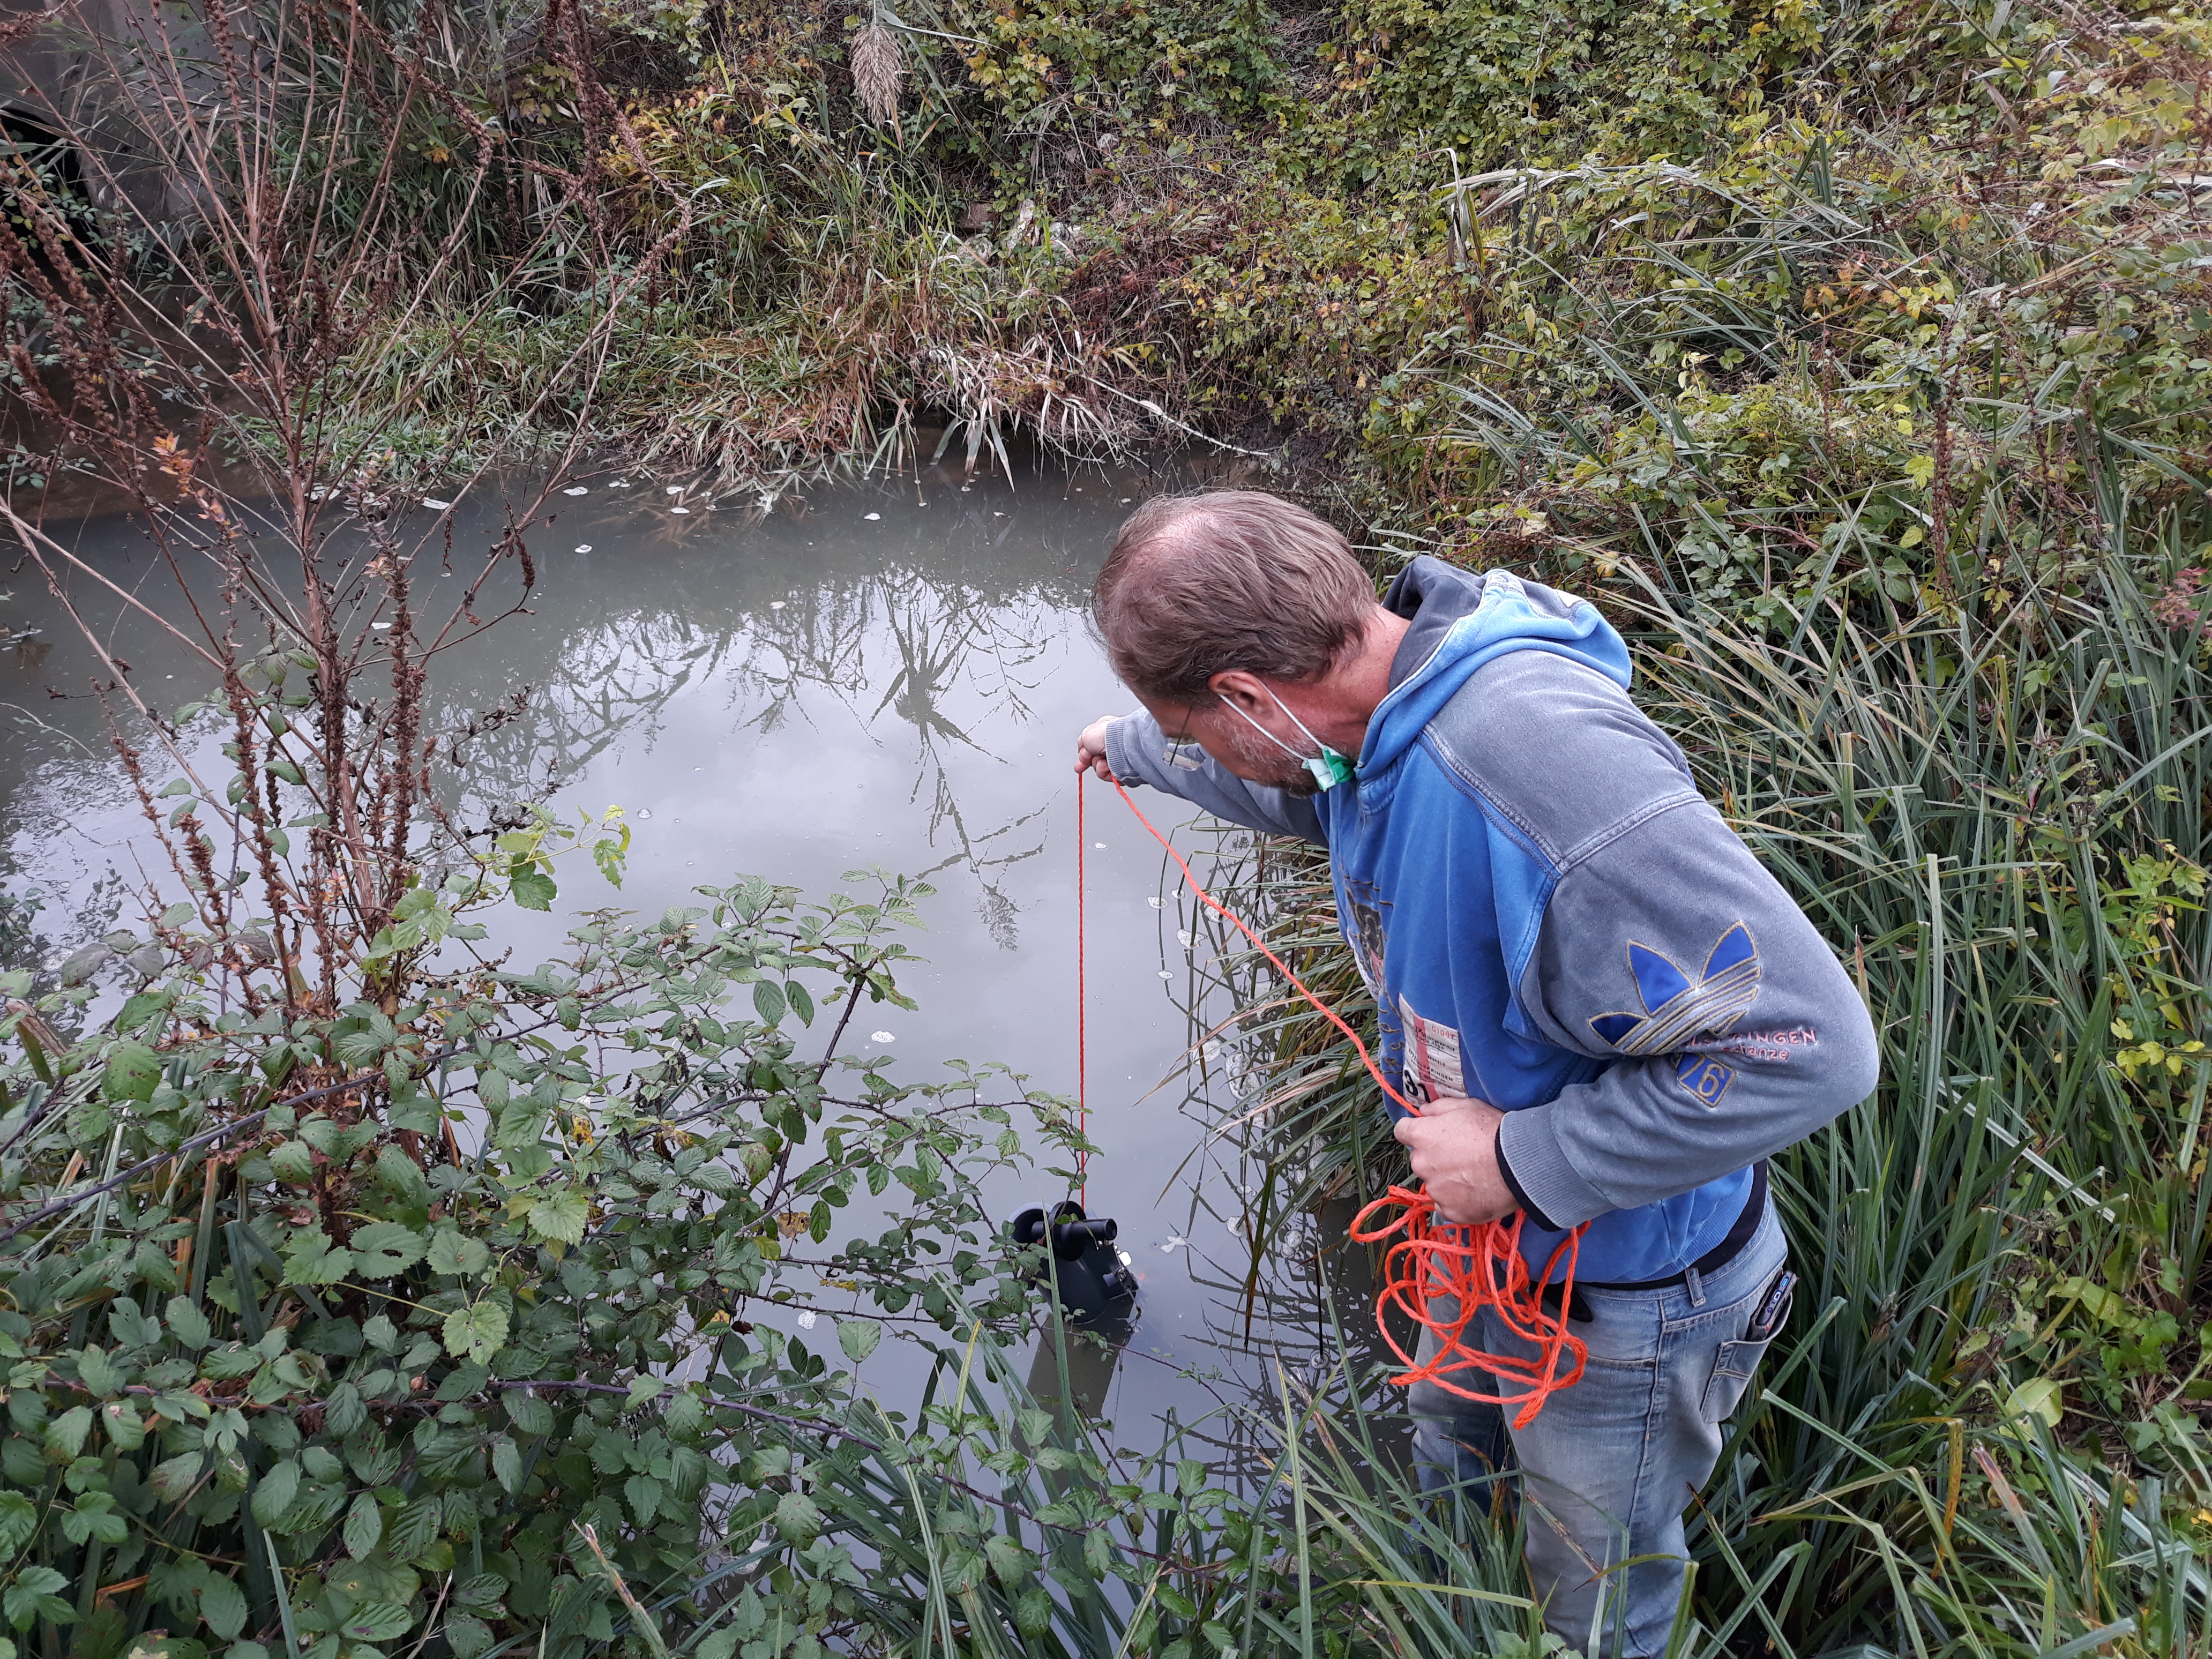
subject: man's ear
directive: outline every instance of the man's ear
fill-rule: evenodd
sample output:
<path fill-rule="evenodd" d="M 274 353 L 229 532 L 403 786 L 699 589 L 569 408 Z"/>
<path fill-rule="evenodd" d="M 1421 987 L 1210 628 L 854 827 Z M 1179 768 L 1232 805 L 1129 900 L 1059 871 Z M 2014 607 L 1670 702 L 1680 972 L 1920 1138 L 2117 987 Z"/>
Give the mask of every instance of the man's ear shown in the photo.
<path fill-rule="evenodd" d="M 1218 697 L 1225 699 L 1249 714 L 1257 714 L 1265 710 L 1271 700 L 1262 682 L 1255 676 L 1244 670 L 1226 670 L 1215 673 L 1208 681 L 1209 689 Z"/>

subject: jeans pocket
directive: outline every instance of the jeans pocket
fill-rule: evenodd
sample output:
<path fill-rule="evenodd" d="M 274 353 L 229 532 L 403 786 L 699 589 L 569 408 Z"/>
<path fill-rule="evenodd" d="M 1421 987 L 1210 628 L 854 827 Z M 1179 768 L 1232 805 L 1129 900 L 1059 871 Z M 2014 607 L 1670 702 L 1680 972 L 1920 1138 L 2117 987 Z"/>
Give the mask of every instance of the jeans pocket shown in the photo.
<path fill-rule="evenodd" d="M 1755 1374 L 1761 1358 L 1772 1340 L 1771 1336 L 1764 1340 L 1729 1340 L 1719 1345 L 1713 1370 L 1701 1400 L 1700 1414 L 1706 1422 L 1717 1425 L 1725 1421 L 1735 1411 Z"/>

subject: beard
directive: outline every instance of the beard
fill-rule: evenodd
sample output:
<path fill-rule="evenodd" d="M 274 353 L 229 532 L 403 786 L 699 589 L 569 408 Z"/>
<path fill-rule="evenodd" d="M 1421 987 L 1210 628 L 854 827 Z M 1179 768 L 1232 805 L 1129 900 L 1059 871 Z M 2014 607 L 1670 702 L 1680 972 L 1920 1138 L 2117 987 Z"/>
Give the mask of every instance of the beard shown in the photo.
<path fill-rule="evenodd" d="M 1294 799 L 1308 799 L 1322 792 L 1318 781 L 1303 765 L 1240 721 L 1224 724 L 1225 738 L 1238 769 L 1251 781 L 1278 789 Z"/>

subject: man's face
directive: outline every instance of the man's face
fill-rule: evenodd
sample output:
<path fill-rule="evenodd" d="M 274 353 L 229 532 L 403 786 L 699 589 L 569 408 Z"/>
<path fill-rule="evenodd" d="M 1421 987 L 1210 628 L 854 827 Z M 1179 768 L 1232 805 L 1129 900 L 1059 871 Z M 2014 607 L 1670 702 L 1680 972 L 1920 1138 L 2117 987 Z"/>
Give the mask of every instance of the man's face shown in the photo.
<path fill-rule="evenodd" d="M 1318 793 L 1318 784 L 1306 769 L 1221 703 L 1194 707 L 1156 701 L 1140 695 L 1139 699 L 1170 741 L 1196 743 L 1210 757 L 1243 781 L 1280 789 L 1294 796 L 1305 797 Z M 1293 749 L 1307 746 L 1294 729 L 1281 734 Z M 1274 731 L 1265 717 L 1272 709 L 1254 716 Z"/>

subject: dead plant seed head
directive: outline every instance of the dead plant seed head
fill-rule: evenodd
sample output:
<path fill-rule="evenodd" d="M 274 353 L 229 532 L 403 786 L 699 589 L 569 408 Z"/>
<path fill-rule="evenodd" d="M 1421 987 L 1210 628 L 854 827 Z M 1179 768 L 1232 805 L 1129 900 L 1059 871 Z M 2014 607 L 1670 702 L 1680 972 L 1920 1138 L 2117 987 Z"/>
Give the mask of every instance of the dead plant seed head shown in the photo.
<path fill-rule="evenodd" d="M 880 22 L 872 21 L 859 31 L 854 40 L 850 62 L 857 94 L 872 123 L 896 130 L 901 84 L 906 71 L 902 50 L 893 32 Z"/>

